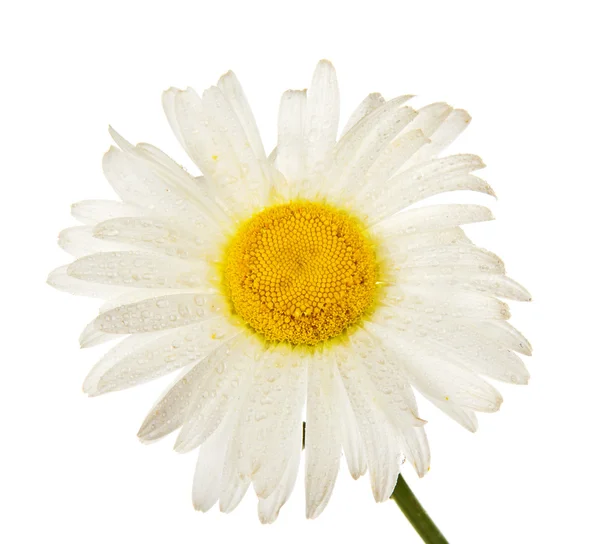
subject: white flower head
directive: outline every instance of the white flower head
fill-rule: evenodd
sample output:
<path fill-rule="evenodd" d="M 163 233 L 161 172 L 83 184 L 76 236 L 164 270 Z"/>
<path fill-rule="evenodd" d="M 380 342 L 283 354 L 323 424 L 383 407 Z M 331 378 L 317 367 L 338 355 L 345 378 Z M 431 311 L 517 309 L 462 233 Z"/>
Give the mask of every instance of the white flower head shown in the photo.
<path fill-rule="evenodd" d="M 273 522 L 293 489 L 301 457 L 305 419 L 306 516 L 313 519 L 324 510 L 334 486 L 342 454 L 354 479 L 368 472 L 376 501 L 389 499 L 404 458 L 423 476 L 429 468 L 429 447 L 414 395 L 414 389 L 471 432 L 477 430 L 476 412 L 496 412 L 503 399 L 482 376 L 523 385 L 529 376 L 516 352 L 530 355 L 530 344 L 508 323 L 509 309 L 500 299 L 530 300 L 526 289 L 506 277 L 499 257 L 472 244 L 460 225 L 493 219 L 488 209 L 478 205 L 447 204 L 411 206 L 444 191 L 469 190 L 494 194 L 487 183 L 472 173 L 485 166 L 475 155 L 439 156 L 470 122 L 468 113 L 439 102 L 416 110 L 407 105 L 409 95 L 387 101 L 372 93 L 355 110 L 338 137 L 339 93 L 333 65 L 320 61 L 307 91 L 285 91 L 280 104 L 277 148 L 267 157 L 252 113 L 235 74 L 229 72 L 200 96 L 190 89 L 165 91 L 162 104 L 176 137 L 204 176 L 194 177 L 155 147 L 144 143 L 134 146 L 110 129 L 116 144 L 104 155 L 104 173 L 120 200 L 79 202 L 72 213 L 83 225 L 62 231 L 58 243 L 77 260 L 50 273 L 49 284 L 69 292 L 106 299 L 98 317 L 82 332 L 81 346 L 96 345 L 120 335 L 128 335 L 100 360 L 85 380 L 84 389 L 90 396 L 125 389 L 179 370 L 182 374 L 149 413 L 138 434 L 147 443 L 177 430 L 176 451 L 199 450 L 193 489 L 194 507 L 205 512 L 218 502 L 225 513 L 235 509 L 251 483 L 259 499 L 259 516 L 262 522 Z"/>

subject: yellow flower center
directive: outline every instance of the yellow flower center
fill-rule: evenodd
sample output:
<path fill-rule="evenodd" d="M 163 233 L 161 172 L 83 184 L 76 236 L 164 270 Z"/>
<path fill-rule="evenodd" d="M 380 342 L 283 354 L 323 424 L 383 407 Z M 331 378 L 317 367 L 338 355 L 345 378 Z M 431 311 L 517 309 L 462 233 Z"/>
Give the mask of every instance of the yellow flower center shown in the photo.
<path fill-rule="evenodd" d="M 357 322 L 374 301 L 378 268 L 372 244 L 365 235 L 359 222 L 347 214 L 327 205 L 300 201 L 271 207 L 257 214 L 240 227 L 227 248 L 224 270 L 224 283 L 234 311 L 248 324 L 268 340 L 313 345 L 338 335 Z"/>

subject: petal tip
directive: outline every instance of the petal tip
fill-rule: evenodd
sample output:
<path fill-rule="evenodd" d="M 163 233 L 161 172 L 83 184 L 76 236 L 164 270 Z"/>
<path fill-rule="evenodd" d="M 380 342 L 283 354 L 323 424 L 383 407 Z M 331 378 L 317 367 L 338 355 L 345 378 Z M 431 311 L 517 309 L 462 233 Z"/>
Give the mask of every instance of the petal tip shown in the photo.
<path fill-rule="evenodd" d="M 54 288 L 58 287 L 57 286 L 56 277 L 56 270 L 50 272 L 47 277 L 46 280 L 46 284 Z"/>
<path fill-rule="evenodd" d="M 153 441 L 148 435 L 150 434 L 150 430 L 149 425 L 145 422 L 144 422 L 138 431 L 136 435 L 139 441 L 144 444 L 148 444 L 152 442 Z"/>

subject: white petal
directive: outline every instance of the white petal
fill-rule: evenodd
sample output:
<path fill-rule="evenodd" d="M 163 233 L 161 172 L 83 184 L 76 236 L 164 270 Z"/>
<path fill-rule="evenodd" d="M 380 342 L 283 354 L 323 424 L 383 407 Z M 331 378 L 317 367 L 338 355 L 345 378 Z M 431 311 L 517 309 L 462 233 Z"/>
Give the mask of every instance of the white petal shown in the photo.
<path fill-rule="evenodd" d="M 384 194 L 380 193 L 377 197 L 373 198 L 373 193 L 366 193 L 365 212 L 370 215 L 369 226 L 375 225 L 380 221 L 389 217 L 420 201 L 442 193 L 456 191 L 471 191 L 483 193 L 495 197 L 493 190 L 484 180 L 472 175 L 460 175 L 438 178 L 424 179 L 418 184 L 404 186 L 405 191 L 399 188 L 403 185 L 393 178 L 389 181 L 389 185 L 392 189 Z M 395 199 L 392 204 L 389 199 Z"/>
<path fill-rule="evenodd" d="M 455 361 L 476 372 L 501 381 L 512 383 L 525 384 L 529 378 L 529 374 L 520 358 L 497 341 L 487 339 L 479 334 L 481 327 L 468 322 L 464 324 L 459 323 L 446 329 L 439 329 L 435 327 L 429 327 L 428 336 L 422 337 L 424 342 L 429 338 L 438 343 L 440 353 L 444 353 L 449 359 Z"/>
<path fill-rule="evenodd" d="M 96 328 L 92 321 L 82 332 L 79 338 L 80 348 L 89 348 L 119 339 L 117 336 L 103 332 Z"/>
<path fill-rule="evenodd" d="M 135 146 L 118 133 L 110 124 L 108 130 L 111 137 L 116 144 L 121 150 L 129 152 L 135 152 Z"/>
<path fill-rule="evenodd" d="M 448 353 L 455 360 L 473 371 L 500 381 L 517 384 L 527 384 L 530 376 L 522 360 L 513 352 L 494 343 L 483 341 L 472 334 L 463 333 L 452 335 L 452 352 Z"/>
<path fill-rule="evenodd" d="M 441 401 L 447 398 L 451 400 L 460 407 L 483 412 L 494 412 L 498 410 L 502 402 L 502 397 L 498 391 L 474 373 L 456 365 L 444 363 L 439 359 L 418 356 L 405 359 L 405 363 L 411 375 L 411 379 L 418 390 L 429 396 Z"/>
<path fill-rule="evenodd" d="M 120 252 L 99 253 L 83 257 L 70 264 L 67 271 L 70 276 L 81 280 L 117 286 L 143 288 L 168 288 L 185 289 L 189 288 L 208 289 L 210 285 L 205 264 L 196 262 L 193 266 L 182 260 L 159 256 L 139 251 L 124 251 Z"/>
<path fill-rule="evenodd" d="M 238 332 L 224 317 L 161 333 L 140 334 L 129 336 L 109 351 L 91 370 L 84 383 L 83 391 L 93 396 L 132 387 L 160 377 L 175 370 L 198 362 L 212 352 L 223 342 L 233 337 Z"/>
<path fill-rule="evenodd" d="M 410 384 L 405 379 L 402 371 L 389 356 L 381 348 L 381 343 L 362 330 L 353 333 L 350 339 L 352 346 L 352 350 L 359 364 L 361 364 L 380 400 L 380 408 L 386 413 L 389 420 L 399 428 L 410 426 L 421 426 L 424 422 L 418 419 L 416 411 L 416 404 Z"/>
<path fill-rule="evenodd" d="M 411 156 L 419 149 L 429 141 L 421 130 L 414 130 L 407 132 L 405 128 L 402 133 L 387 145 L 383 151 L 372 164 L 367 173 L 365 184 L 357 191 L 355 198 L 359 199 L 361 195 L 368 191 L 371 184 L 380 184 L 385 182 L 400 169 Z"/>
<path fill-rule="evenodd" d="M 442 252 L 446 251 L 448 246 L 454 247 L 460 254 L 460 250 L 471 251 L 476 249 L 466 236 L 463 230 L 457 227 L 452 229 L 440 231 L 426 231 L 397 236 L 392 234 L 381 238 L 385 239 L 381 253 L 386 253 L 391 265 L 395 265 L 393 273 L 388 281 L 395 282 L 397 276 L 396 270 L 402 270 L 408 262 L 415 263 L 421 255 L 433 256 L 436 251 Z"/>
<path fill-rule="evenodd" d="M 110 127 L 109 132 L 119 147 L 134 157 L 141 159 L 161 178 L 161 183 L 165 183 L 176 190 L 177 194 L 185 195 L 201 208 L 206 216 L 211 218 L 222 226 L 229 225 L 230 220 L 211 198 L 213 193 L 203 177 L 194 178 L 181 166 L 159 149 L 147 143 L 140 143 L 134 146 L 119 135 Z M 124 213 L 123 216 L 130 217 L 130 214 Z"/>
<path fill-rule="evenodd" d="M 453 334 L 457 331 L 470 334 L 483 342 L 491 342 L 499 347 L 527 355 L 532 355 L 531 345 L 524 336 L 506 321 L 502 320 L 489 320 L 456 318 L 448 317 L 442 321 L 432 312 L 417 313 L 399 306 L 397 307 L 382 307 L 370 317 L 369 322 L 374 322 L 383 325 L 387 325 L 391 323 L 395 326 L 407 331 L 412 330 L 416 336 L 424 336 L 433 334 L 437 339 L 451 342 Z"/>
<path fill-rule="evenodd" d="M 122 294 L 128 292 L 128 288 L 89 282 L 70 276 L 67 272 L 70 265 L 64 265 L 52 271 L 47 278 L 47 283 L 56 289 L 67 292 L 74 295 L 87 296 L 97 298 L 109 298 L 117 294 Z"/>
<path fill-rule="evenodd" d="M 222 513 L 231 513 L 239 504 L 245 495 L 250 485 L 250 479 L 246 477 L 241 477 L 238 475 L 234 475 L 235 482 L 230 484 L 226 489 L 221 489 L 219 500 L 219 506 Z M 225 481 L 223 477 L 221 481 Z"/>
<path fill-rule="evenodd" d="M 370 328 L 381 340 L 397 352 L 408 375 L 413 385 L 425 395 L 440 401 L 448 399 L 463 408 L 479 411 L 490 412 L 497 411 L 502 401 L 500 393 L 476 374 L 461 365 L 448 362 L 444 350 L 430 345 L 418 342 L 412 332 L 406 332 L 398 328 L 383 327 L 370 323 Z"/>
<path fill-rule="evenodd" d="M 418 282 L 419 286 L 436 290 L 457 291 L 461 290 L 468 291 L 475 291 L 480 293 L 514 300 L 525 301 L 531 300 L 531 296 L 527 290 L 515 281 L 501 274 L 491 274 L 473 273 L 467 276 L 457 274 L 453 276 L 449 275 L 430 276 Z M 417 282 L 411 281 L 414 286 Z"/>
<path fill-rule="evenodd" d="M 300 455 L 302 450 L 302 430 L 300 426 L 297 431 L 297 437 L 290 442 L 290 450 L 288 454 L 289 461 L 282 479 L 273 492 L 265 499 L 259 499 L 258 504 L 258 513 L 261 523 L 272 523 L 277 519 L 280 509 L 285 503 L 289 499 L 297 478 L 300 459 Z"/>
<path fill-rule="evenodd" d="M 165 345 L 170 344 L 173 332 L 164 332 L 140 334 L 124 338 L 108 351 L 92 368 L 86 377 L 83 384 L 83 391 L 90 396 L 95 396 L 107 392 L 119 390 L 145 382 L 145 378 L 137 379 L 140 375 L 145 376 L 145 361 L 150 359 L 152 352 L 147 350 L 158 346 L 157 360 L 159 358 L 159 364 L 150 365 L 148 380 L 154 378 L 153 372 L 158 368 L 165 371 L 156 373 L 156 377 L 167 373 L 172 370 L 167 361 L 163 359 L 164 355 Z M 123 373 L 117 367 L 121 360 L 127 360 L 132 354 L 133 363 L 137 362 L 140 368 L 124 363 L 125 369 Z M 129 380 L 129 376 L 123 375 L 128 371 L 132 371 L 131 386 Z M 172 369 L 178 368 L 186 365 L 180 365 Z M 103 383 L 100 388 L 101 379 Z"/>
<path fill-rule="evenodd" d="M 228 194 L 232 200 L 237 201 L 236 209 L 246 210 L 256 206 L 262 207 L 266 200 L 269 187 L 262 167 L 267 165 L 258 160 L 245 129 L 228 100 L 220 89 L 216 87 L 211 87 L 202 94 L 202 107 L 212 133 L 219 131 L 227 147 L 221 150 L 216 149 L 209 159 L 217 164 L 215 175 L 227 184 Z M 231 162 L 225 167 L 226 175 L 222 177 L 220 172 L 224 161 Z M 216 154 L 218 159 L 213 159 Z"/>
<path fill-rule="evenodd" d="M 305 449 L 306 453 L 305 460 L 306 471 L 305 476 L 306 515 L 307 519 L 315 519 L 323 510 L 327 504 L 333 490 L 339 469 L 341 449 L 341 437 L 339 403 L 335 379 L 337 373 L 335 369 L 335 362 L 330 358 L 319 353 L 313 355 L 308 367 L 307 405 Z"/>
<path fill-rule="evenodd" d="M 409 281 L 421 279 L 429 275 L 450 275 L 455 274 L 457 270 L 461 270 L 461 276 L 471 276 L 475 274 L 502 274 L 506 271 L 504 265 L 499 257 L 488 251 L 469 244 L 461 244 L 442 247 L 426 247 L 420 250 L 414 249 L 401 256 L 395 256 L 395 261 L 398 266 L 398 277 Z M 397 259 L 402 256 L 402 260 Z"/>
<path fill-rule="evenodd" d="M 205 225 L 197 226 L 187 222 L 178 221 L 173 218 L 129 217 L 122 217 L 98 223 L 93 229 L 93 236 L 97 239 L 96 246 L 103 243 L 106 245 L 110 242 L 127 247 L 136 247 L 184 259 L 206 259 L 209 252 L 213 252 L 222 240 L 222 235 L 216 233 Z"/>
<path fill-rule="evenodd" d="M 315 70 L 312 81 L 307 93 L 304 131 L 306 143 L 306 160 L 307 174 L 310 176 L 316 173 L 323 173 L 330 165 L 337 134 L 339 119 L 339 92 L 335 70 L 332 64 L 328 61 L 322 60 L 318 64 Z"/>
<path fill-rule="evenodd" d="M 79 337 L 80 348 L 86 348 L 93 347 L 104 343 L 123 339 L 122 337 L 100 330 L 94 321 L 91 321 L 84 329 Z M 123 296 L 127 296 L 129 292 L 125 292 Z M 138 333 L 141 334 L 153 334 L 151 333 Z M 146 293 L 145 301 L 148 295 Z"/>
<path fill-rule="evenodd" d="M 184 90 L 171 88 L 163 93 L 163 107 L 168 120 L 173 131 L 180 143 L 205 176 L 209 177 L 216 173 L 216 161 L 212 158 L 219 149 L 225 151 L 229 150 L 225 137 L 216 131 L 211 136 L 210 129 L 206 127 L 207 123 L 200 96 L 191 88 Z"/>
<path fill-rule="evenodd" d="M 453 108 L 447 104 L 443 103 L 432 103 L 418 110 L 416 118 L 407 126 L 406 131 L 421 130 L 426 138 L 430 138 L 434 133 L 444 122 L 452 112 Z"/>
<path fill-rule="evenodd" d="M 407 169 L 436 157 L 462 133 L 466 128 L 472 119 L 466 111 L 459 109 L 454 109 L 448 116 L 441 125 L 429 137 L 430 143 L 422 147 L 403 167 Z"/>
<path fill-rule="evenodd" d="M 395 485 L 400 465 L 400 453 L 393 441 L 394 432 L 381 409 L 374 399 L 377 396 L 370 381 L 358 364 L 355 358 L 348 348 L 344 350 L 338 347 L 336 354 L 338 369 L 349 398 L 365 448 L 372 489 L 376 501 L 381 502 L 389 498 Z"/>
<path fill-rule="evenodd" d="M 198 390 L 190 400 L 186 421 L 178 436 L 174 447 L 177 452 L 184 453 L 190 451 L 204 442 L 219 426 L 227 414 L 232 411 L 237 411 L 240 404 L 246 400 L 248 390 L 251 378 L 264 351 L 262 344 L 251 336 L 239 335 L 229 343 L 226 350 L 209 356 L 209 362 L 210 368 L 199 385 Z"/>
<path fill-rule="evenodd" d="M 179 125 L 175 104 L 177 95 L 182 91 L 174 88 L 170 88 L 162 93 L 162 104 L 165 115 L 173 132 L 181 146 L 182 146 L 188 155 L 195 161 L 192 156 L 192 151 L 188 145 L 188 143 Z"/>
<path fill-rule="evenodd" d="M 339 392 L 338 396 L 340 403 L 342 443 L 344 453 L 350 474 L 356 479 L 365 474 L 367 470 L 367 462 L 365 449 L 360 435 L 355 416 L 346 391 L 338 374 L 336 378 L 337 386 Z"/>
<path fill-rule="evenodd" d="M 472 410 L 462 408 L 451 401 L 443 399 L 443 400 L 426 395 L 424 395 L 428 400 L 452 419 L 471 432 L 475 432 L 478 427 L 478 423 L 476 415 Z"/>
<path fill-rule="evenodd" d="M 484 206 L 476 205 L 452 204 L 444 204 L 440 205 L 426 206 L 402 212 L 378 224 L 375 230 L 389 236 L 411 234 L 416 232 L 448 229 L 465 224 L 492 220 L 493 216 L 490 210 Z"/>
<path fill-rule="evenodd" d="M 430 449 L 424 427 L 405 427 L 399 434 L 400 447 L 401 451 L 406 457 L 406 458 L 414 468 L 418 476 L 423 478 L 430 468 Z"/>
<path fill-rule="evenodd" d="M 526 289 L 514 280 L 503 275 L 497 275 L 483 274 L 471 277 L 469 282 L 466 286 L 483 293 L 487 293 L 504 298 L 521 301 L 530 301 L 532 297 Z"/>
<path fill-rule="evenodd" d="M 143 158 L 150 162 L 153 169 L 160 173 L 161 177 L 168 180 L 168 184 L 174 186 L 178 195 L 184 195 L 191 200 L 196 207 L 202 211 L 202 215 L 187 215 L 187 220 L 194 220 L 205 225 L 211 221 L 216 225 L 225 230 L 230 229 L 231 219 L 214 198 L 218 193 L 214 185 L 209 183 L 204 176 L 192 177 L 186 170 L 157 148 L 147 143 L 138 143 L 133 150 L 134 155 Z M 130 213 L 122 216 L 131 217 Z M 181 214 L 177 217 L 181 220 Z"/>
<path fill-rule="evenodd" d="M 241 125 L 253 151 L 258 160 L 265 161 L 266 157 L 263 145 L 255 119 L 249 104 L 241 86 L 237 78 L 233 72 L 229 71 L 219 79 L 218 86 L 221 91 L 229 103 L 233 111 L 239 120 Z"/>
<path fill-rule="evenodd" d="M 404 284 L 388 286 L 385 295 L 386 304 L 396 304 L 405 312 L 414 312 L 420 314 L 426 314 L 436 321 L 441 321 L 446 318 L 461 319 L 507 319 L 511 316 L 508 307 L 505 303 L 494 298 L 477 293 L 456 291 L 450 292 L 441 289 L 435 290 Z"/>
<path fill-rule="evenodd" d="M 395 138 L 410 121 L 415 117 L 416 113 L 413 109 L 402 105 L 409 97 L 400 97 L 387 102 L 362 120 L 340 140 L 336 147 L 334 156 L 335 170 L 329 174 L 331 186 L 329 191 L 333 197 L 338 190 L 350 194 L 364 182 L 368 170 L 390 141 Z"/>
<path fill-rule="evenodd" d="M 201 99 L 191 88 L 184 91 L 171 89 L 164 94 L 163 101 L 167 115 L 176 133 L 180 137 L 187 152 L 202 171 L 213 182 L 211 186 L 215 198 L 223 209 L 234 214 L 245 213 L 264 203 L 265 192 L 269 187 L 265 180 L 262 166 L 255 155 L 247 135 L 232 107 L 221 90 L 216 87 L 211 87 L 204 92 Z"/>
<path fill-rule="evenodd" d="M 167 175 L 170 183 L 174 185 L 180 190 L 196 199 L 205 206 L 211 203 L 207 199 L 208 190 L 206 181 L 202 176 L 198 177 L 194 177 L 187 172 L 184 168 L 159 149 L 150 144 L 142 142 L 137 144 L 131 151 L 134 155 L 145 159 L 153 163 L 153 167 Z"/>
<path fill-rule="evenodd" d="M 304 135 L 304 125 L 307 97 L 306 91 L 290 91 L 285 92 L 282 96 L 279 109 L 277 155 L 275 164 L 285 177 L 289 185 L 287 196 L 292 197 L 298 190 L 306 174 L 306 149 Z"/>
<path fill-rule="evenodd" d="M 476 325 L 470 324 L 477 332 L 487 338 L 496 342 L 500 345 L 517 352 L 528 356 L 532 355 L 532 347 L 528 340 L 517 330 L 507 322 L 495 320 L 496 321 L 486 321 L 477 323 Z"/>
<path fill-rule="evenodd" d="M 480 333 L 480 322 L 475 320 L 449 320 L 439 323 L 427 318 L 421 320 L 417 323 L 413 321 L 408 328 L 404 321 L 398 321 L 398 328 L 402 330 L 413 330 L 413 344 L 417 347 L 424 344 L 431 354 L 495 379 L 511 383 L 526 384 L 529 378 L 529 374 L 520 358 L 496 340 L 487 338 Z M 387 323 L 390 327 L 397 321 L 393 319 L 388 319 Z"/>
<path fill-rule="evenodd" d="M 220 493 L 223 465 L 228 441 L 232 431 L 231 425 L 227 425 L 223 424 L 200 448 L 198 452 L 198 458 L 194 475 L 192 493 L 192 501 L 195 509 L 204 512 L 208 512 L 217 501 Z"/>
<path fill-rule="evenodd" d="M 531 296 L 527 290 L 515 281 L 501 274 L 495 273 L 482 273 L 479 269 L 472 270 L 468 273 L 461 272 L 444 274 L 430 272 L 423 273 L 421 268 L 412 269 L 408 268 L 388 281 L 408 282 L 412 285 L 437 291 L 474 291 L 486 295 L 490 295 L 514 300 L 527 301 L 531 300 Z M 398 253 L 394 256 L 401 255 L 399 251 L 409 252 L 398 244 L 393 246 Z"/>
<path fill-rule="evenodd" d="M 170 170 L 162 168 L 153 161 L 111 147 L 109 151 L 104 155 L 103 166 L 105 176 L 117 194 L 127 203 L 137 205 L 153 215 L 186 217 L 193 220 L 199 217 L 204 217 L 209 220 L 206 210 L 195 197 L 187 192 L 180 181 L 179 177 L 173 175 Z M 193 183 L 193 179 L 181 169 L 181 176 L 186 182 Z"/>
<path fill-rule="evenodd" d="M 196 394 L 205 377 L 220 358 L 226 353 L 229 344 L 235 337 L 222 343 L 219 347 L 189 369 L 185 369 L 183 373 L 158 401 L 149 413 L 138 432 L 138 437 L 144 442 L 154 441 L 174 431 L 185 423 L 191 397 Z"/>
<path fill-rule="evenodd" d="M 397 359 L 395 352 L 387 348 L 378 339 L 361 330 L 354 333 L 351 339 L 354 354 L 362 364 L 379 396 L 376 401 L 380 408 L 386 415 L 388 420 L 393 426 L 403 453 L 414 467 L 421 478 L 429 469 L 430 455 L 427 441 L 424 431 L 420 428 L 425 422 L 419 418 L 417 404 L 405 369 Z"/>
<path fill-rule="evenodd" d="M 81 257 L 96 253 L 132 249 L 132 246 L 117 241 L 103 240 L 94 237 L 94 232 L 93 227 L 82 226 L 68 228 L 60 232 L 58 240 L 58 245 L 69 254 L 75 257 Z"/>
<path fill-rule="evenodd" d="M 89 225 L 94 225 L 99 222 L 118 217 L 129 217 L 140 216 L 144 214 L 144 210 L 132 204 L 126 204 L 122 202 L 105 200 L 87 200 L 76 203 L 71 206 L 71 213 L 79 222 Z"/>
<path fill-rule="evenodd" d="M 369 215 L 369 224 L 373 225 L 384 219 L 393 215 L 415 203 L 440 193 L 459 190 L 470 190 L 495 195 L 487 183 L 469 173 L 473 171 L 485 167 L 480 158 L 472 155 L 455 155 L 418 165 L 393 177 L 384 183 L 370 186 L 365 189 L 365 197 L 363 205 L 364 212 Z"/>
<path fill-rule="evenodd" d="M 132 288 L 119 295 L 112 296 L 99 308 L 99 313 L 103 313 L 125 305 L 132 304 L 168 295 L 187 293 L 196 293 L 196 291 L 191 289 L 170 289 L 166 288 L 162 289 L 140 289 Z"/>
<path fill-rule="evenodd" d="M 290 442 L 298 434 L 294 431 L 301 426 L 301 417 L 306 395 L 306 362 L 287 346 L 282 344 L 276 346 L 263 357 L 262 366 L 256 371 L 241 422 L 241 449 L 244 458 L 240 461 L 240 471 L 251 477 L 256 494 L 260 498 L 266 498 L 272 493 L 283 477 L 288 461 L 287 454 Z"/>
<path fill-rule="evenodd" d="M 371 93 L 362 101 L 350 116 L 340 135 L 340 139 L 344 137 L 358 122 L 384 104 L 385 100 L 380 93 Z"/>
<path fill-rule="evenodd" d="M 243 414 L 238 414 L 237 419 L 237 423 L 231 436 L 228 445 L 223 468 L 223 473 L 221 479 L 221 488 L 219 496 L 219 507 L 222 512 L 229 513 L 235 509 L 244 496 L 251 482 L 250 477 L 240 471 L 240 462 L 243 457 L 240 440 L 242 428 L 239 422 Z"/>

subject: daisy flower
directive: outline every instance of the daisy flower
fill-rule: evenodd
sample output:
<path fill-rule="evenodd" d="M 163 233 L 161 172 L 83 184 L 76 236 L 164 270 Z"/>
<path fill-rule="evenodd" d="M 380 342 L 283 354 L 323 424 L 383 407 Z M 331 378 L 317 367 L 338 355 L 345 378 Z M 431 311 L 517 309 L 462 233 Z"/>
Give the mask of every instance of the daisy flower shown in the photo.
<path fill-rule="evenodd" d="M 49 284 L 71 293 L 102 298 L 106 301 L 80 338 L 84 348 L 125 336 L 93 367 L 83 386 L 90 396 L 122 390 L 178 371 L 175 382 L 150 411 L 138 432 L 142 442 L 153 442 L 177 430 L 176 452 L 199 451 L 193 486 L 193 505 L 204 512 L 218 502 L 222 512 L 233 511 L 252 483 L 261 522 L 273 522 L 294 488 L 304 444 L 306 516 L 313 519 L 323 511 L 333 491 L 342 455 L 354 479 L 368 472 L 376 502 L 390 498 L 405 459 L 422 477 L 429 469 L 430 453 L 414 390 L 469 431 L 477 430 L 476 412 L 496 412 L 503 398 L 483 377 L 518 384 L 527 383 L 528 372 L 515 352 L 530 355 L 530 344 L 508 321 L 509 309 L 501 299 L 530 300 L 529 292 L 506 276 L 502 260 L 468 240 L 460 225 L 493 219 L 488 209 L 478 205 L 448 204 L 412 206 L 440 193 L 465 189 L 493 195 L 491 187 L 473 173 L 485 167 L 480 158 L 469 154 L 443 156 L 444 149 L 469 125 L 470 115 L 441 102 L 413 110 L 406 95 L 386 101 L 378 93 L 365 97 L 339 133 L 339 96 L 335 70 L 328 61 L 320 61 L 308 90 L 284 92 L 280 103 L 276 149 L 267 157 L 251 110 L 236 76 L 230 71 L 200 96 L 193 90 L 170 89 L 163 94 L 163 107 L 175 136 L 203 175 L 196 178 L 158 149 L 144 142 L 134 146 L 111 129 L 115 145 L 104 155 L 103 172 L 119 199 L 82 201 L 73 206 L 73 216 L 83 224 L 61 232 L 58 243 L 77 260 L 50 273 Z"/>

